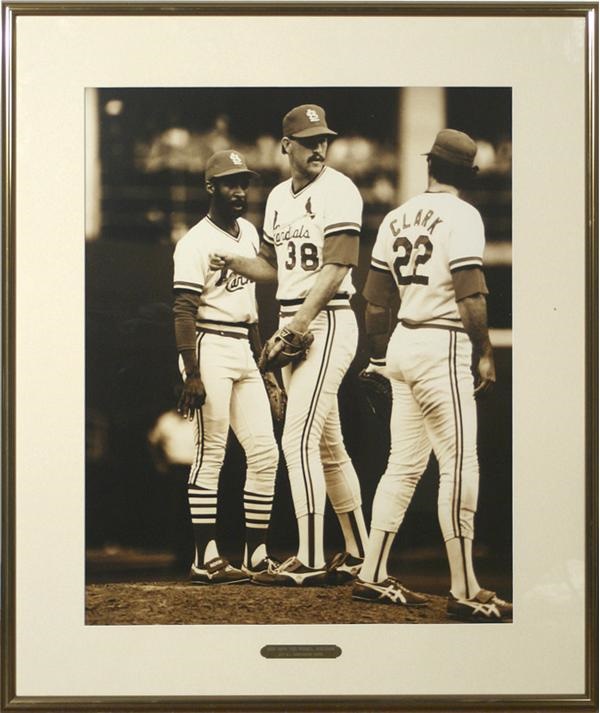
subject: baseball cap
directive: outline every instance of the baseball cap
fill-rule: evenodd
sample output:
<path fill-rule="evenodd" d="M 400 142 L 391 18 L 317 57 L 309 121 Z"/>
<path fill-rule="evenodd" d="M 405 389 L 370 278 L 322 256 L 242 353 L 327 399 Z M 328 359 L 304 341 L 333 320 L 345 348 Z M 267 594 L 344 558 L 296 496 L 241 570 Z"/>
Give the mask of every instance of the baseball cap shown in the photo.
<path fill-rule="evenodd" d="M 322 107 L 314 104 L 305 104 L 294 108 L 287 113 L 283 119 L 283 135 L 288 137 L 301 138 L 323 135 L 337 135 L 337 132 L 331 130 L 327 125 L 325 111 Z"/>
<path fill-rule="evenodd" d="M 477 145 L 467 134 L 453 129 L 442 129 L 437 135 L 430 151 L 422 155 L 435 156 L 450 163 L 460 166 L 471 168 L 473 167 L 473 161 L 477 152 Z"/>
<path fill-rule="evenodd" d="M 205 170 L 205 180 L 208 181 L 214 178 L 241 173 L 257 175 L 255 171 L 248 170 L 244 156 L 235 150 L 228 149 L 216 152 L 208 159 Z"/>

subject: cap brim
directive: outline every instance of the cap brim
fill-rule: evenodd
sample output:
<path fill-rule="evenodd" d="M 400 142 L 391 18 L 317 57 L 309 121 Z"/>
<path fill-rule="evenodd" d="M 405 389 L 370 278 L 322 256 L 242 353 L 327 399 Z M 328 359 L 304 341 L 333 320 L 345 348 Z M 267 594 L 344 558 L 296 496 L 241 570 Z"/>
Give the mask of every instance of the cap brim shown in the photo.
<path fill-rule="evenodd" d="M 470 169 L 476 172 L 480 169 L 471 163 L 456 160 L 455 158 L 448 157 L 448 155 L 442 155 L 439 153 L 430 151 L 419 155 L 430 157 L 428 156 L 433 156 L 440 159 L 453 166 L 463 168 Z"/>
<path fill-rule="evenodd" d="M 310 127 L 303 130 L 290 135 L 288 136 L 291 138 L 304 138 L 316 136 L 324 136 L 328 135 L 337 136 L 337 132 L 321 127 Z"/>
<path fill-rule="evenodd" d="M 213 175 L 211 178 L 216 178 L 223 177 L 231 175 L 240 174 L 247 174 L 255 176 L 259 175 L 255 172 L 248 169 L 239 169 L 233 168 Z"/>

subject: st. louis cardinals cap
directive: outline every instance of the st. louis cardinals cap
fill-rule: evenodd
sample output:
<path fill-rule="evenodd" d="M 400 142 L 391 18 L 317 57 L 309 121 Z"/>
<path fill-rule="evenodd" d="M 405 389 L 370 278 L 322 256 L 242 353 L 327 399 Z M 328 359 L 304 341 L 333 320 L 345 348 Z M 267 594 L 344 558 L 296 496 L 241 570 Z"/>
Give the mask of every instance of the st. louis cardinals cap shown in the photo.
<path fill-rule="evenodd" d="M 477 145 L 467 134 L 453 129 L 442 129 L 437 135 L 430 151 L 422 155 L 434 156 L 453 164 L 470 168 L 473 168 L 473 161 L 477 152 Z"/>
<path fill-rule="evenodd" d="M 317 105 L 311 104 L 305 104 L 294 108 L 285 115 L 283 119 L 283 136 L 295 138 L 302 138 L 323 135 L 337 135 L 337 132 L 331 130 L 327 125 L 325 112 L 323 108 Z"/>
<path fill-rule="evenodd" d="M 205 170 L 205 180 L 208 181 L 215 178 L 241 173 L 253 175 L 258 175 L 254 172 L 247 168 L 246 162 L 244 156 L 235 150 L 228 149 L 216 152 L 208 159 Z"/>

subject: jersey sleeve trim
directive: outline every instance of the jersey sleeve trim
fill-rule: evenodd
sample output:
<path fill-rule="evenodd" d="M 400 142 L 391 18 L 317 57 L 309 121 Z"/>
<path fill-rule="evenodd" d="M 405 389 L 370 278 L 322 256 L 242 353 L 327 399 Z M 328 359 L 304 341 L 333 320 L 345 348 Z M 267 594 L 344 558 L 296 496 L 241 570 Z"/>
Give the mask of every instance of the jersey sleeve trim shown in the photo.
<path fill-rule="evenodd" d="M 274 240 L 263 228 L 263 240 L 271 245 L 274 245 Z"/>
<path fill-rule="evenodd" d="M 377 358 L 373 357 L 370 357 L 369 362 L 372 366 L 379 367 L 385 367 L 386 365 L 386 357 Z"/>
<path fill-rule="evenodd" d="M 458 270 L 463 269 L 475 267 L 483 267 L 483 261 L 481 257 L 475 256 L 471 256 L 467 257 L 459 258 L 449 261 L 450 272 L 454 272 Z"/>
<path fill-rule="evenodd" d="M 374 257 L 371 257 L 371 261 L 370 268 L 378 272 L 383 272 L 387 273 L 391 272 L 390 268 L 385 262 Z"/>
<path fill-rule="evenodd" d="M 334 223 L 329 225 L 324 228 L 324 237 L 328 237 L 330 234 L 339 232 L 350 231 L 360 232 L 361 227 L 359 223 L 350 221 L 346 222 Z"/>
<path fill-rule="evenodd" d="M 173 289 L 177 290 L 177 289 L 193 291 L 201 294 L 204 290 L 204 286 L 200 284 L 191 282 L 183 281 L 174 281 L 173 285 Z"/>

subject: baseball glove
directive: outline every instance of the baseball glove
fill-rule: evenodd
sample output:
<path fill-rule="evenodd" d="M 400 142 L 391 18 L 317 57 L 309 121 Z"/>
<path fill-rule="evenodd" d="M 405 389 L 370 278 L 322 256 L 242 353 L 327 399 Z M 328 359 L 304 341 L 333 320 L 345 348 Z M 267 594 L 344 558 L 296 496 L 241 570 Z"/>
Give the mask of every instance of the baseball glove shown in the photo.
<path fill-rule="evenodd" d="M 276 332 L 265 344 L 262 350 L 258 364 L 260 371 L 272 371 L 291 363 L 296 363 L 306 358 L 306 354 L 314 340 L 314 335 L 309 331 L 303 333 L 295 331 L 287 327 L 283 327 Z"/>
<path fill-rule="evenodd" d="M 386 424 L 389 423 L 391 415 L 392 397 L 391 387 L 389 379 L 377 371 L 363 369 L 358 375 L 358 379 L 370 409 L 375 416 Z"/>
<path fill-rule="evenodd" d="M 270 372 L 265 372 L 263 375 L 263 380 L 269 401 L 272 415 L 273 421 L 278 424 L 284 421 L 287 402 L 287 395 L 285 391 L 279 384 L 275 375 Z"/>

